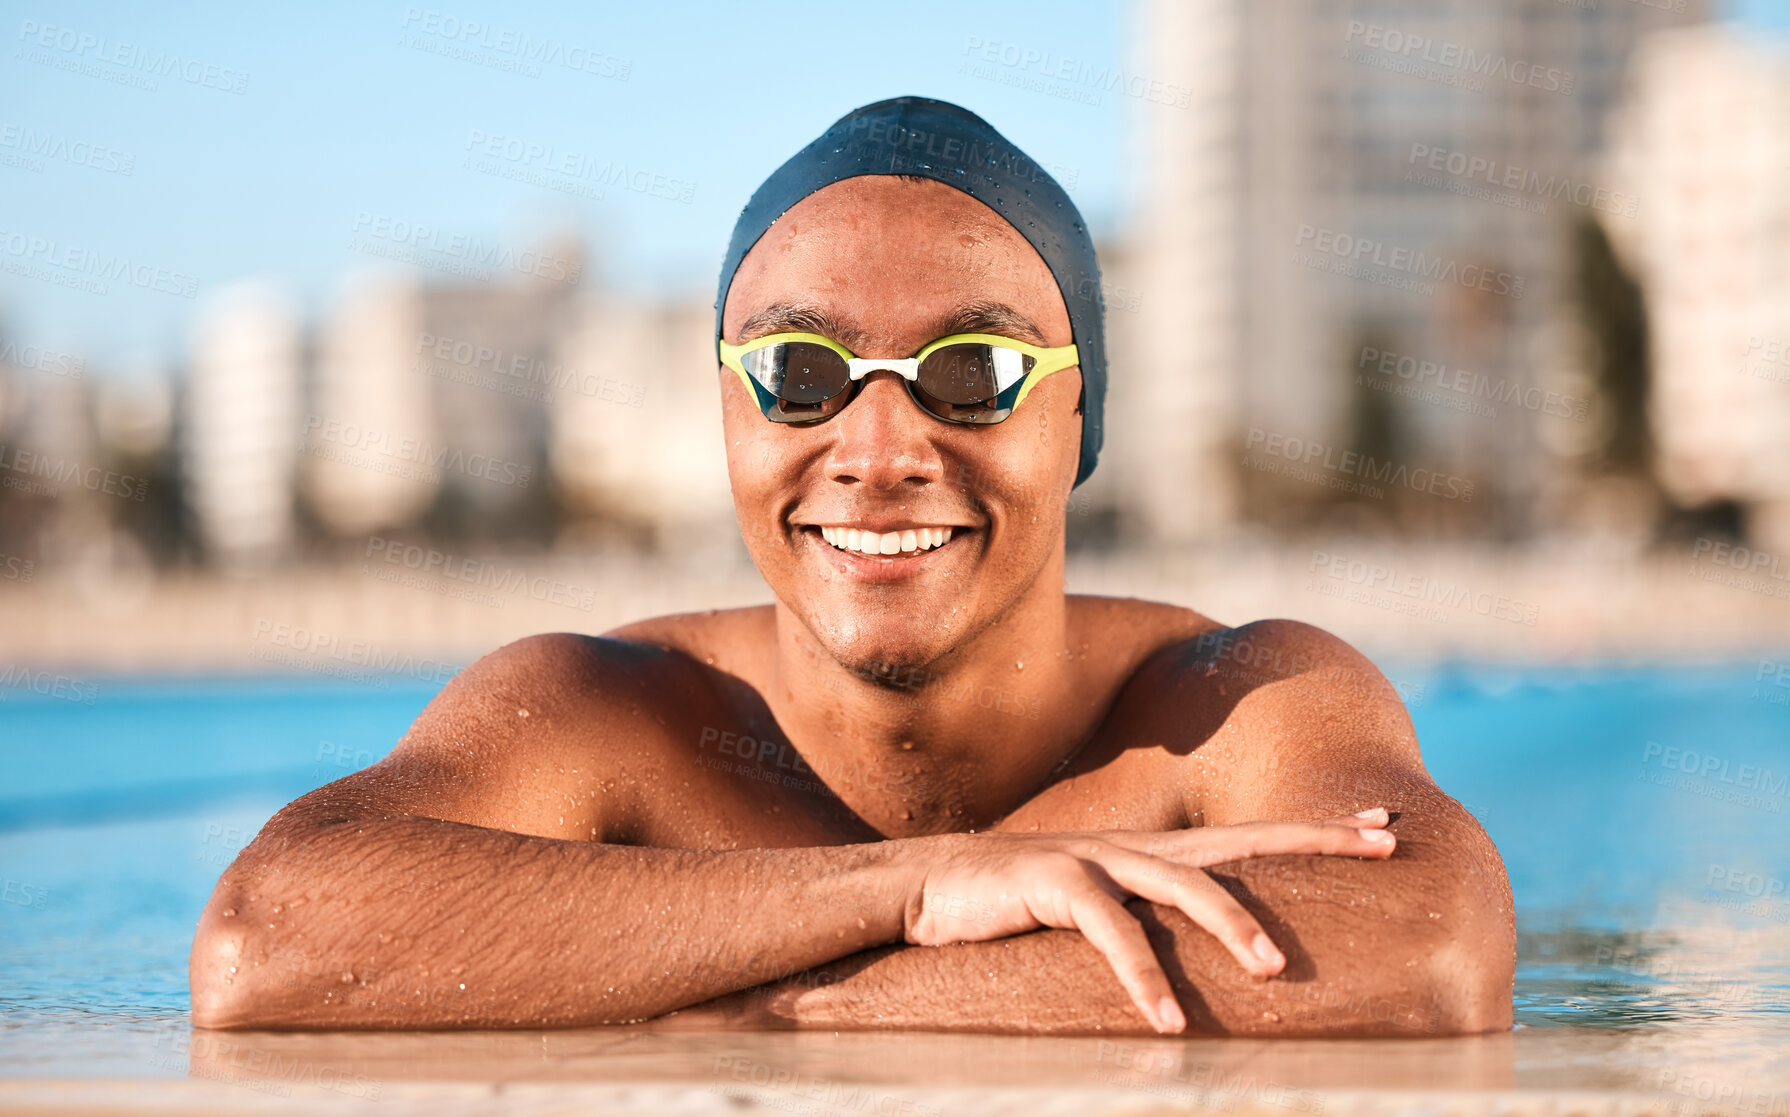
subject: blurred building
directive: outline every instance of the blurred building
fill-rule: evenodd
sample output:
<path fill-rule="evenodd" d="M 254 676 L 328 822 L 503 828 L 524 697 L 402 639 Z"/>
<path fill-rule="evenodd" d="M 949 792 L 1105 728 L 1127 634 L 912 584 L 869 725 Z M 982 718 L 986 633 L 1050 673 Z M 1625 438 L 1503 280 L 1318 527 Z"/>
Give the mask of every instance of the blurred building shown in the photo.
<path fill-rule="evenodd" d="M 301 423 L 301 339 L 295 312 L 277 290 L 262 283 L 240 283 L 221 290 L 202 311 L 194 339 L 185 407 L 184 448 L 187 496 L 199 537 L 208 554 L 228 565 L 254 565 L 286 555 L 295 540 L 294 492 Z"/>
<path fill-rule="evenodd" d="M 1685 506 L 1732 500 L 1748 508 L 1748 534 L 1778 554 L 1790 552 L 1790 55 L 1713 25 L 1650 36 L 1637 55 L 1626 97 L 1614 118 L 1607 175 L 1648 200 L 1649 221 L 1632 227 L 1611 223 L 1611 237 L 1643 283 L 1649 314 L 1654 375 L 1650 414 L 1660 481 Z"/>
<path fill-rule="evenodd" d="M 607 293 L 582 296 L 556 354 L 561 386 L 553 403 L 552 468 L 573 513 L 637 543 L 652 543 L 674 553 L 731 546 L 736 533 L 721 422 L 719 382 L 712 348 L 713 310 L 705 301 L 652 305 Z"/>
<path fill-rule="evenodd" d="M 438 496 L 423 449 L 437 441 L 431 385 L 411 367 L 422 320 L 422 295 L 413 281 L 395 276 L 362 275 L 347 281 L 319 333 L 311 392 L 300 428 L 304 438 L 301 482 L 308 503 L 321 523 L 334 533 L 351 536 L 408 525 L 418 518 Z M 398 453 L 408 439 L 419 447 L 413 462 Z"/>
<path fill-rule="evenodd" d="M 1290 479 L 1260 465 L 1258 452 L 1275 436 L 1332 463 L 1351 451 L 1473 482 L 1473 500 L 1422 500 L 1420 525 L 1480 534 L 1523 535 L 1535 529 L 1527 517 L 1554 464 L 1537 429 L 1544 423 L 1584 423 L 1550 365 L 1570 267 L 1571 226 L 1599 217 L 1645 224 L 1662 208 L 1651 198 L 1618 197 L 1594 174 L 1606 112 L 1641 34 L 1704 18 L 1706 6 L 1516 0 L 1502 4 L 1305 0 L 1151 0 L 1139 8 L 1138 70 L 1189 92 L 1184 105 L 1140 103 L 1137 158 L 1145 190 L 1125 265 L 1140 294 L 1137 314 L 1112 314 L 1115 359 L 1113 468 L 1107 491 L 1133 505 L 1130 518 L 1146 537 L 1181 543 L 1220 531 L 1239 518 L 1311 523 L 1314 506 L 1337 501 L 1338 486 Z M 1253 446 L 1258 467 L 1240 465 Z"/>

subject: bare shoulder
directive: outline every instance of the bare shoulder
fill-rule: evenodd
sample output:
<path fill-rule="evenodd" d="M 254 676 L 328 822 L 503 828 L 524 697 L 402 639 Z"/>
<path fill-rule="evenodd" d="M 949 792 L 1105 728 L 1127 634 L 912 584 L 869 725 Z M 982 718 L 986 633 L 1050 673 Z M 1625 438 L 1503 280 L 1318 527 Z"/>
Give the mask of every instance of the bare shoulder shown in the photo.
<path fill-rule="evenodd" d="M 709 672 L 681 652 L 644 642 L 568 633 L 529 636 L 486 654 L 454 678 L 426 707 L 385 759 L 288 807 L 295 819 L 406 814 L 567 840 L 617 841 L 636 830 L 651 808 L 639 795 L 695 717 L 711 716 L 717 697 Z"/>
<path fill-rule="evenodd" d="M 757 606 L 667 615 L 643 620 L 619 627 L 604 634 L 607 639 L 680 652 L 693 662 L 715 667 L 743 678 L 748 676 L 751 664 L 763 661 L 763 652 L 775 644 L 775 614 L 772 605 Z"/>
<path fill-rule="evenodd" d="M 1074 654 L 1095 662 L 1123 665 L 1127 674 L 1167 647 L 1223 626 L 1195 610 L 1170 604 L 1133 598 L 1077 594 L 1068 596 L 1068 641 Z"/>
<path fill-rule="evenodd" d="M 1370 659 L 1332 633 L 1298 620 L 1268 619 L 1231 627 L 1217 625 L 1165 643 L 1139 665 L 1115 703 L 1110 729 L 1130 744 L 1160 746 L 1182 758 L 1188 814 L 1213 825 L 1260 818 L 1330 818 L 1329 800 L 1339 798 L 1343 782 L 1372 778 L 1369 797 L 1428 782 L 1414 730 L 1398 694 Z"/>

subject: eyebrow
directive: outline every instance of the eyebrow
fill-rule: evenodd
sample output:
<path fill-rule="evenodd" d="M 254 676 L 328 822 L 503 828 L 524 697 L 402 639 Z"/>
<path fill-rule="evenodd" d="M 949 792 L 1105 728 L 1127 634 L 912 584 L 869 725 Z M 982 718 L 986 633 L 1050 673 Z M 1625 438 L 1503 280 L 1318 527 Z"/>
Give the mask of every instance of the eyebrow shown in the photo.
<path fill-rule="evenodd" d="M 803 332 L 819 334 L 839 342 L 855 352 L 862 347 L 864 332 L 835 317 L 823 308 L 806 304 L 774 303 L 751 315 L 740 328 L 738 345 L 759 337 L 781 332 Z M 1047 344 L 1042 332 L 1033 321 L 1009 305 L 992 301 L 978 301 L 959 306 L 936 321 L 931 335 L 935 338 L 964 333 L 987 333 L 1025 340 L 1041 346 Z"/>

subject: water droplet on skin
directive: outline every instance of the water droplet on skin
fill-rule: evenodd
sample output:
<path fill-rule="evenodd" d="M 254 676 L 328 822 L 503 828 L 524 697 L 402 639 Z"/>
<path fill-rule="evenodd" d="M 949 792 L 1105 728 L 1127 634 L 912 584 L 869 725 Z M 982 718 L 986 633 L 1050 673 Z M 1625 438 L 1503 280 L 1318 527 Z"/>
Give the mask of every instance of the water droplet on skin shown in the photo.
<path fill-rule="evenodd" d="M 1024 665 L 1023 661 L 1016 661 L 1016 670 L 1023 670 L 1025 665 Z"/>
<path fill-rule="evenodd" d="M 226 908 L 222 913 L 223 916 L 227 918 L 235 916 L 236 912 L 234 908 Z"/>
<path fill-rule="evenodd" d="M 354 975 L 350 972 L 343 972 L 340 978 L 341 983 L 346 984 L 352 984 L 354 980 Z"/>
<path fill-rule="evenodd" d="M 518 709 L 517 714 L 519 718 L 526 718 L 530 716 L 528 709 Z"/>

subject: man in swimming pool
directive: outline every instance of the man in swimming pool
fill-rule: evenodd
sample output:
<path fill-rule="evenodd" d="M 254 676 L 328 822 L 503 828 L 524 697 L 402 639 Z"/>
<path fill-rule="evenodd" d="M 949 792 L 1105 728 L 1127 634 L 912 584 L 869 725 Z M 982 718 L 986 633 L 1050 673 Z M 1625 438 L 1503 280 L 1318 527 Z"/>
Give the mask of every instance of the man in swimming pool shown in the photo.
<path fill-rule="evenodd" d="M 654 1025 L 1418 1036 L 1509 1027 L 1515 941 L 1509 887 L 1497 851 L 1470 815 L 1431 783 L 1399 697 L 1367 659 L 1322 630 L 1280 619 L 1230 628 L 1180 606 L 1064 593 L 1064 500 L 1098 454 L 1105 372 L 1092 244 L 1064 194 L 976 116 L 941 102 L 904 98 L 858 109 L 774 174 L 743 212 L 720 287 L 717 353 L 730 478 L 742 534 L 776 601 L 763 607 L 650 619 L 601 636 L 534 636 L 493 652 L 449 683 L 384 761 L 302 797 L 276 815 L 223 876 L 199 922 L 190 967 L 194 1023 L 206 1027 L 385 1028 L 556 1026 L 655 1021 Z"/>

